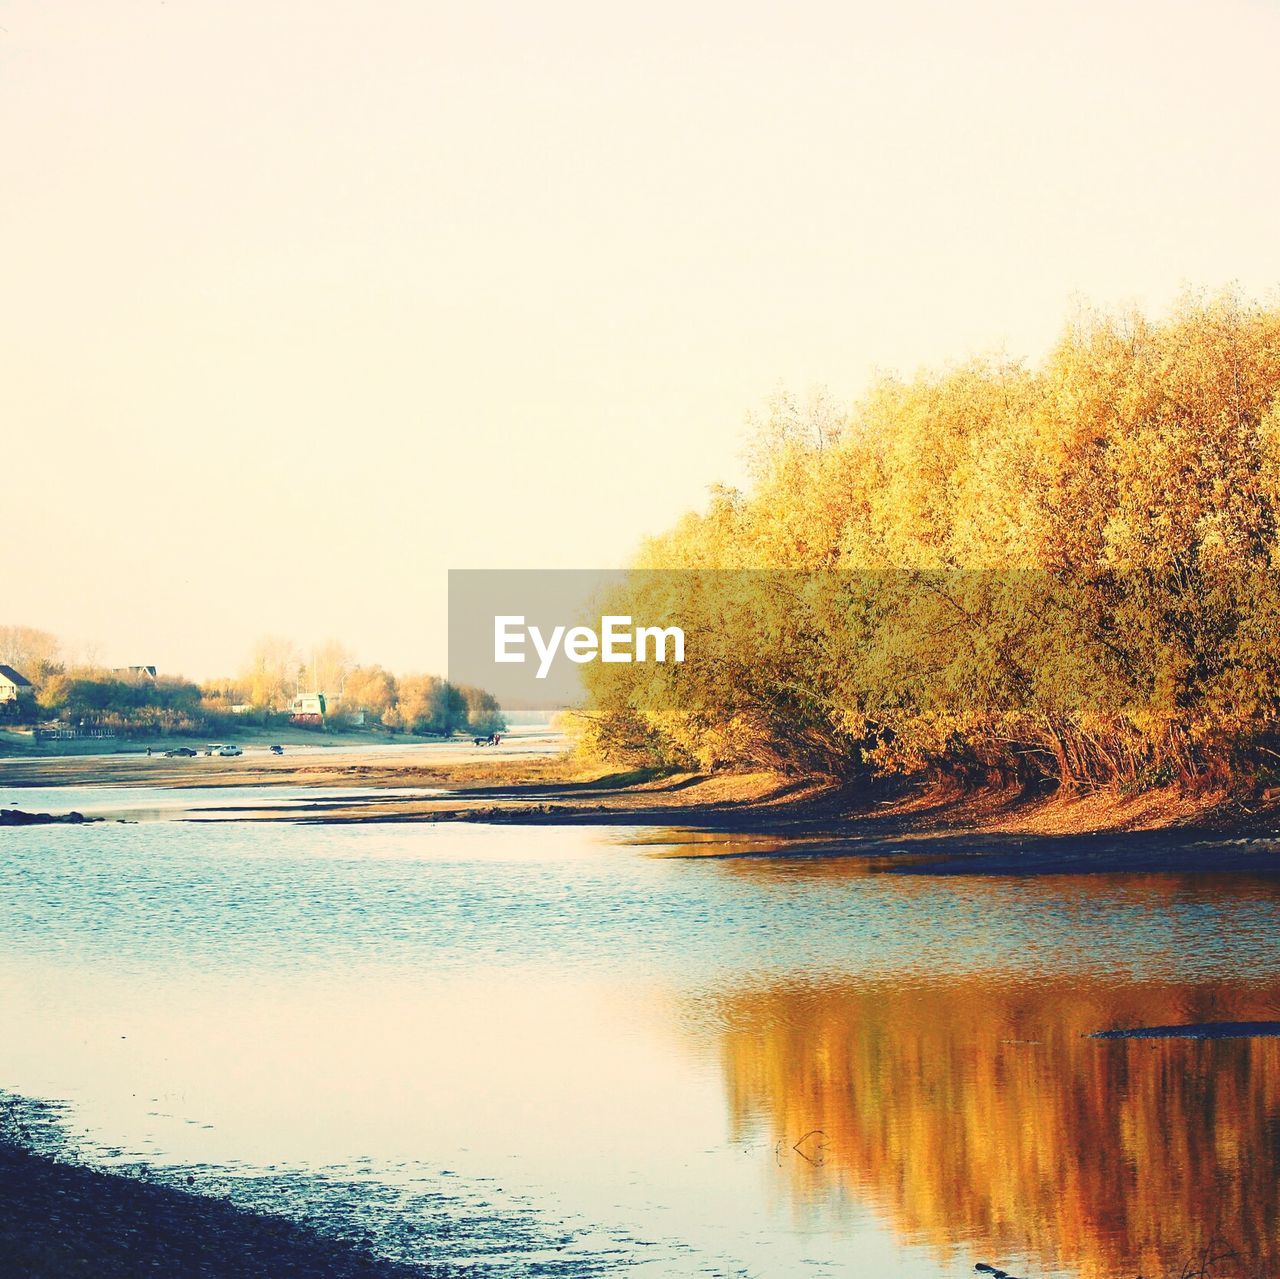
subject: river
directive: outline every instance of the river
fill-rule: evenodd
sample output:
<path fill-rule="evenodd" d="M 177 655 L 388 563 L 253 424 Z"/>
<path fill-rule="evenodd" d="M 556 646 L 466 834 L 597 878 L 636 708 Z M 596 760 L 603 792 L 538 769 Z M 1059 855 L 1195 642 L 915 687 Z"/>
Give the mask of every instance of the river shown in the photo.
<path fill-rule="evenodd" d="M 472 1264 L 484 1275 L 794 1276 L 891 1275 L 905 1279 L 972 1274 L 980 1262 L 1021 1277 L 1158 1279 L 1213 1250 L 1237 1254 L 1214 1274 L 1280 1274 L 1280 1039 L 1094 1039 L 1099 1030 L 1192 1022 L 1280 1019 L 1280 883 L 1241 876 L 939 879 L 869 872 L 857 859 L 694 857 L 678 832 L 441 823 L 334 826 L 189 818 L 190 798 L 157 788 L 24 790 L 23 807 L 148 819 L 0 831 L 0 1089 L 50 1105 L 67 1156 L 293 1214 L 397 1256 Z M 289 799 L 255 787 L 256 804 Z"/>

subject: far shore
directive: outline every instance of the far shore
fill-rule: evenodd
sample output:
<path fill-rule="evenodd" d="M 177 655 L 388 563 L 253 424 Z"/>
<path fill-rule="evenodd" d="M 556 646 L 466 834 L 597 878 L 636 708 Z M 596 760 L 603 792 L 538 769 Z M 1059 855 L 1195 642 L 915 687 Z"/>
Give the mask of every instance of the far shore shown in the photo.
<path fill-rule="evenodd" d="M 601 825 L 644 830 L 659 855 L 685 857 L 856 858 L 872 870 L 926 875 L 997 874 L 1280 872 L 1280 806 L 1239 803 L 1221 795 L 1191 796 L 1172 791 L 1035 796 L 1004 790 L 961 791 L 914 783 L 873 797 L 766 773 L 630 773 L 580 767 L 566 751 L 565 740 L 547 730 L 524 730 L 489 748 L 462 741 L 400 745 L 287 747 L 280 757 L 254 746 L 237 758 L 167 758 L 136 753 L 0 758 L 0 806 L 19 809 L 24 788 L 141 786 L 208 790 L 210 800 L 193 804 L 182 816 L 200 821 L 203 810 L 216 810 L 219 818 L 333 825 L 455 821 L 535 825 Z M 308 795 L 279 808 L 219 800 L 218 791 L 228 786 L 306 788 L 332 795 Z"/>

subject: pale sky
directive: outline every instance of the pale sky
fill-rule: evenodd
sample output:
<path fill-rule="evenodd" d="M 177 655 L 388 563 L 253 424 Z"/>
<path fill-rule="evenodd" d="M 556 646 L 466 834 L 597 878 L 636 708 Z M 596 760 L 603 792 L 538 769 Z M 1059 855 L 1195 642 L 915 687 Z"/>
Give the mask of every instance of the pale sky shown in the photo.
<path fill-rule="evenodd" d="M 445 573 L 449 567 L 608 567 L 740 469 L 744 417 L 780 386 L 854 399 L 872 374 L 994 351 L 1038 358 L 1079 301 L 1165 309 L 1188 285 L 1272 297 L 1280 275 L 1280 5 L 1259 2 L 883 3 L 433 3 L 428 0 L 0 0 L 0 397 L 5 481 L 0 516 L 6 558 L 0 620 L 49 628 L 111 663 L 148 662 L 201 677 L 235 669 L 257 635 L 345 639 L 362 659 L 411 670 L 445 668 Z"/>

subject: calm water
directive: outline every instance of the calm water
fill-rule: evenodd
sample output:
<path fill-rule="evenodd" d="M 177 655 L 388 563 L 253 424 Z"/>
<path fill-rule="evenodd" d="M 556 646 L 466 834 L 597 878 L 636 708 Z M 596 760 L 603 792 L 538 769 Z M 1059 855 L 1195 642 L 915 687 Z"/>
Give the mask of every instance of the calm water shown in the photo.
<path fill-rule="evenodd" d="M 342 1232 L 366 1232 L 388 1254 L 481 1263 L 481 1274 L 794 1275 L 962 1276 L 982 1261 L 1021 1276 L 1173 1276 L 1211 1240 L 1243 1258 L 1215 1274 L 1280 1274 L 1280 1041 L 1095 1040 L 1093 1030 L 1189 1021 L 1280 1018 L 1280 886 L 1241 878 L 935 880 L 864 873 L 856 862 L 676 859 L 619 831 L 446 825 L 348 826 L 158 821 L 0 832 L 0 1088 L 62 1105 L 69 1147 L 82 1157 L 295 1213 Z M 82 790 L 23 792 L 23 808 L 179 812 L 174 796 L 115 788 L 108 801 Z"/>

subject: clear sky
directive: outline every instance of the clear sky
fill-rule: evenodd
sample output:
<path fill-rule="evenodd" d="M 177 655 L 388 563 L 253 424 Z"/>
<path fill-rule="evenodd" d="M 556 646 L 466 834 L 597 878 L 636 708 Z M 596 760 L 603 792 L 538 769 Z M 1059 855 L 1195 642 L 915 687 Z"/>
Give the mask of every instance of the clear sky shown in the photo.
<path fill-rule="evenodd" d="M 1280 5 L 1258 1 L 825 3 L 351 0 L 5 0 L 0 5 L 0 393 L 3 470 L 1 621 L 43 626 L 115 663 L 148 662 L 202 676 L 233 669 L 258 634 L 345 639 L 365 661 L 443 670 L 445 573 L 449 567 L 605 567 L 739 470 L 744 417 L 779 386 L 855 397 L 875 369 L 907 369 L 991 350 L 1038 357 L 1079 301 L 1164 308 L 1186 287 L 1237 286 L 1268 299 L 1280 277 Z"/>

